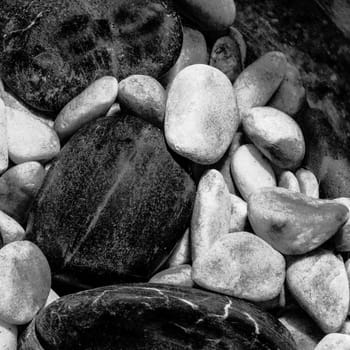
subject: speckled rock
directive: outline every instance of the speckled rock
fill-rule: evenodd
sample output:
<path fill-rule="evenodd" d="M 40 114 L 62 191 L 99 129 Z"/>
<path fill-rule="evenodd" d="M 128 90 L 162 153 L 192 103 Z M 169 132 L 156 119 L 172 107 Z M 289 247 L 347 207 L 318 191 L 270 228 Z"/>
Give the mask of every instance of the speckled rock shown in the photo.
<path fill-rule="evenodd" d="M 22 335 L 19 344 L 19 350 L 42 350 L 41 344 L 56 350 L 76 349 L 77 350 L 90 349 L 112 350 L 117 346 L 126 349 L 183 349 L 190 347 L 197 349 L 213 348 L 222 349 L 232 347 L 243 350 L 248 345 L 252 350 L 271 349 L 297 350 L 288 331 L 272 316 L 244 301 L 190 288 L 183 288 L 154 284 L 142 284 L 140 285 L 129 285 L 109 286 L 66 296 L 42 310 Z"/>
<path fill-rule="evenodd" d="M 337 232 L 334 237 L 334 243 L 336 251 L 341 252 L 349 252 L 350 250 L 350 217 L 346 222 Z M 341 197 L 343 198 L 338 198 L 334 199 L 334 202 L 339 203 L 345 205 L 348 209 L 350 212 L 350 198 L 349 198 Z"/>
<path fill-rule="evenodd" d="M 350 347 L 350 336 L 348 335 L 341 334 L 337 333 L 333 333 L 326 335 L 315 348 L 314 350 L 348 350 Z"/>
<path fill-rule="evenodd" d="M 330 251 L 320 249 L 299 257 L 293 258 L 288 265 L 286 278 L 288 287 L 294 297 L 300 305 L 314 320 L 325 333 L 330 333 L 338 331 L 341 327 L 345 320 L 348 312 L 349 304 L 349 283 L 344 263 L 339 259 Z"/>
<path fill-rule="evenodd" d="M 2 99 L 0 97 L 0 174 L 7 170 L 9 162 L 8 157 L 8 149 L 7 130 L 7 126 L 6 109 L 5 105 Z"/>
<path fill-rule="evenodd" d="M 192 267 L 189 265 L 178 265 L 159 272 L 150 279 L 149 283 L 159 283 L 187 287 L 193 287 L 194 284 L 192 278 Z"/>
<path fill-rule="evenodd" d="M 0 29 L 2 50 L 0 55 L 1 75 L 8 86 L 22 99 L 31 105 L 42 110 L 58 111 L 85 88 L 98 78 L 107 75 L 113 75 L 119 80 L 136 73 L 158 77 L 169 69 L 176 60 L 181 48 L 182 33 L 180 20 L 174 11 L 165 2 L 158 0 L 138 0 L 131 3 L 126 0 L 75 0 L 68 3 L 43 0 L 32 2 L 28 0 L 12 1 L 6 0 L 0 10 Z"/>
<path fill-rule="evenodd" d="M 248 214 L 247 211 L 247 203 L 239 197 L 231 194 L 230 196 L 231 204 L 231 210 L 230 219 L 229 232 L 236 232 L 243 231 L 247 223 Z"/>
<path fill-rule="evenodd" d="M 245 63 L 247 54 L 247 47 L 246 43 L 242 34 L 236 27 L 232 26 L 230 26 L 228 35 L 238 44 L 240 51 L 241 63 L 243 68 L 245 67 Z"/>
<path fill-rule="evenodd" d="M 290 255 L 306 253 L 316 248 L 322 244 L 335 234 L 340 227 L 347 221 L 349 215 L 349 211 L 346 206 L 326 200 L 314 199 L 303 194 L 287 190 L 279 187 L 273 188 L 265 188 L 252 194 L 248 200 L 248 217 L 255 233 L 264 239 L 276 249 L 284 254 Z"/>
<path fill-rule="evenodd" d="M 17 336 L 18 332 L 17 327 L 16 325 L 11 325 L 1 320 L 0 321 L 0 349 L 3 350 L 17 350 Z"/>
<path fill-rule="evenodd" d="M 288 171 L 284 171 L 280 174 L 278 182 L 278 186 L 296 192 L 300 192 L 300 188 L 298 180 L 294 174 L 290 171 L 286 170 Z"/>
<path fill-rule="evenodd" d="M 25 235 L 25 231 L 23 227 L 15 220 L 2 211 L 0 209 L 0 233 L 3 246 L 14 241 L 18 241 L 23 239 Z"/>
<path fill-rule="evenodd" d="M 28 228 L 28 238 L 38 244 L 48 258 L 55 278 L 64 278 L 72 284 L 73 276 L 87 284 L 101 285 L 115 282 L 135 280 L 148 280 L 170 254 L 177 241 L 188 226 L 195 194 L 195 185 L 182 166 L 182 160 L 171 155 L 166 147 L 164 137 L 159 129 L 139 118 L 128 115 L 121 115 L 117 118 L 111 117 L 100 118 L 86 125 L 75 134 L 64 147 L 56 161 L 51 167 L 41 190 L 33 206 L 33 218 L 32 226 Z"/>
<path fill-rule="evenodd" d="M 171 267 L 185 264 L 189 264 L 191 261 L 191 254 L 190 235 L 190 231 L 188 227 L 180 240 L 177 243 L 172 253 L 167 262 L 167 265 Z"/>
<path fill-rule="evenodd" d="M 295 174 L 297 178 L 299 184 L 300 190 L 300 192 L 310 197 L 317 198 L 319 198 L 319 184 L 317 179 L 313 172 L 307 169 L 301 168 L 300 167 Z"/>

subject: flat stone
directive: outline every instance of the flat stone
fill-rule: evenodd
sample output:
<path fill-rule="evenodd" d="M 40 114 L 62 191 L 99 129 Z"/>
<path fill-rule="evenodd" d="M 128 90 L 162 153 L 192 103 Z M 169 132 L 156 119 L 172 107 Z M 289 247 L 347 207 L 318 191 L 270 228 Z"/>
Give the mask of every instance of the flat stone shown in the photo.
<path fill-rule="evenodd" d="M 339 228 L 348 220 L 349 211 L 346 206 L 326 200 L 312 198 L 300 193 L 290 191 L 279 187 L 273 188 L 265 188 L 252 194 L 248 200 L 248 215 L 249 221 L 255 233 L 266 241 L 279 251 L 284 254 L 290 255 L 306 253 L 318 247 L 325 242 L 336 233 Z"/>
<path fill-rule="evenodd" d="M 349 304 L 349 283 L 344 263 L 339 259 L 330 251 L 320 249 L 299 257 L 294 257 L 287 268 L 287 273 L 286 278 L 288 287 L 293 296 L 304 310 L 308 313 L 325 333 L 330 333 L 338 331 L 341 327 L 345 320 L 348 312 Z"/>
<path fill-rule="evenodd" d="M 59 111 L 72 99 L 98 78 L 107 75 L 115 76 L 119 81 L 132 74 L 145 74 L 157 78 L 169 69 L 174 63 L 180 52 L 182 37 L 181 22 L 175 11 L 164 2 L 157 0 L 138 0 L 131 3 L 126 0 L 75 0 L 68 3 L 40 0 L 33 3 L 29 0 L 21 0 L 16 2 L 6 1 L 6 5 L 0 8 L 1 36 L 3 49 L 0 54 L 1 76 L 12 91 L 27 103 L 40 110 Z"/>
<path fill-rule="evenodd" d="M 350 336 L 348 335 L 341 334 L 337 333 L 330 333 L 332 334 L 327 334 L 319 343 L 315 348 L 314 350 L 330 350 L 334 349 L 341 350 L 345 350 L 349 349 L 350 345 Z"/>
<path fill-rule="evenodd" d="M 25 324 L 32 320 L 35 315 L 44 305 L 49 293 L 51 285 L 51 275 L 49 265 L 45 257 L 38 247 L 29 241 L 13 242 L 3 247 L 0 251 L 0 275 L 1 277 L 0 290 L 2 297 L 0 301 L 0 319 L 10 324 Z"/>
<path fill-rule="evenodd" d="M 17 337 L 18 333 L 17 326 L 8 324 L 0 319 L 0 349 L 5 350 L 17 350 Z"/>
<path fill-rule="evenodd" d="M 150 279 L 149 283 L 159 283 L 187 287 L 193 287 L 194 284 L 192 280 L 192 267 L 189 265 L 178 265 L 159 272 Z"/>
<path fill-rule="evenodd" d="M 191 261 L 191 253 L 190 236 L 190 232 L 189 228 L 187 228 L 184 234 L 180 240 L 179 240 L 167 262 L 167 265 L 170 267 L 186 264 L 189 264 Z"/>
<path fill-rule="evenodd" d="M 301 168 L 297 170 L 295 174 L 299 184 L 300 192 L 310 197 L 315 198 L 319 198 L 319 184 L 317 179 L 314 173 L 307 169 Z"/>
<path fill-rule="evenodd" d="M 231 210 L 230 219 L 229 232 L 238 232 L 243 231 L 246 226 L 248 217 L 247 207 L 247 203 L 239 197 L 231 194 L 230 196 L 231 204 Z"/>
<path fill-rule="evenodd" d="M 65 280 L 69 284 L 100 285 L 125 281 L 148 280 L 165 261 L 189 224 L 195 193 L 195 184 L 186 171 L 183 160 L 172 155 L 167 149 L 162 131 L 138 117 L 122 114 L 118 117 L 103 117 L 89 123 L 72 136 L 51 167 L 41 190 L 34 203 L 32 212 L 33 216 L 32 224 L 27 230 L 27 238 L 38 244 L 48 258 L 56 280 Z"/>
<path fill-rule="evenodd" d="M 190 288 L 151 284 L 119 285 L 105 287 L 65 296 L 41 311 L 22 335 L 19 342 L 19 350 L 47 349 L 52 348 L 65 350 L 72 349 L 98 349 L 111 350 L 117 347 L 128 349 L 184 349 L 190 347 L 194 349 L 211 348 L 223 349 L 228 348 L 244 349 L 248 346 L 253 350 L 265 349 L 270 350 L 276 349 L 295 350 L 296 347 L 288 331 L 271 315 L 252 305 L 241 300 Z"/>
<path fill-rule="evenodd" d="M 25 235 L 25 231 L 23 227 L 15 220 L 2 211 L 0 209 L 0 232 L 3 246 L 4 245 L 5 245 L 12 242 L 21 240 L 23 239 Z"/>
<path fill-rule="evenodd" d="M 213 291 L 232 296 L 257 302 L 270 300 L 279 295 L 285 279 L 285 261 L 282 255 L 260 238 L 248 232 L 237 232 L 224 235 L 218 238 L 205 256 L 193 262 L 192 278 L 194 282 L 203 288 Z"/>
<path fill-rule="evenodd" d="M 281 173 L 279 177 L 278 186 L 295 192 L 301 192 L 298 180 L 294 174 L 290 171 L 286 170 Z"/>
<path fill-rule="evenodd" d="M 31 161 L 47 161 L 55 157 L 60 151 L 60 141 L 55 131 L 46 124 L 26 113 L 26 112 L 13 109 L 7 106 L 6 111 L 7 125 L 8 147 L 9 158 L 15 163 L 18 164 Z"/>
<path fill-rule="evenodd" d="M 8 148 L 7 127 L 6 108 L 2 99 L 0 97 L 0 174 L 7 170 L 9 164 L 8 155 Z"/>

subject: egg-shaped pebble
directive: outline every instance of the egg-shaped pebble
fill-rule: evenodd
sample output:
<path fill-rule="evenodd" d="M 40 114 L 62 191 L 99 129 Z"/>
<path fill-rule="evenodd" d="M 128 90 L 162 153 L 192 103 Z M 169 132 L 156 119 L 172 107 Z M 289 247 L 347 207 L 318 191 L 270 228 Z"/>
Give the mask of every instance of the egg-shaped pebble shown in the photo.
<path fill-rule="evenodd" d="M 301 193 L 293 192 L 283 188 L 277 187 L 273 188 L 265 188 L 252 194 L 248 200 L 248 215 L 249 221 L 255 233 L 266 241 L 279 251 L 286 255 L 304 254 L 318 247 L 330 238 L 348 219 L 349 211 L 346 206 L 325 200 L 319 199 L 314 199 Z"/>
<path fill-rule="evenodd" d="M 0 314 L 0 319 L 10 324 L 16 324 L 18 325 L 28 323 L 45 303 L 49 294 L 51 285 L 51 274 L 49 265 L 45 257 L 39 248 L 29 241 L 17 241 L 4 246 L 0 251 Z"/>
<path fill-rule="evenodd" d="M 337 333 L 330 333 L 332 334 L 327 334 L 318 344 L 314 349 L 315 350 L 349 350 L 350 348 L 350 335 L 341 334 Z"/>
<path fill-rule="evenodd" d="M 296 192 L 300 192 L 300 189 L 298 180 L 294 174 L 291 171 L 287 170 L 285 171 L 284 171 L 280 174 L 278 182 L 278 187 L 280 187 Z"/>
<path fill-rule="evenodd" d="M 16 325 L 12 325 L 0 320 L 0 350 L 17 350 L 17 338 L 18 332 L 17 327 Z"/>
<path fill-rule="evenodd" d="M 50 289 L 50 291 L 45 303 L 44 307 L 46 307 L 56 300 L 59 299 L 59 296 L 54 290 Z"/>
<path fill-rule="evenodd" d="M 18 241 L 23 239 L 25 235 L 25 231 L 23 227 L 15 220 L 2 211 L 0 209 L 0 233 L 3 246 L 14 241 Z"/>
<path fill-rule="evenodd" d="M 338 331 L 345 321 L 349 307 L 349 283 L 344 263 L 334 255 L 331 251 L 319 249 L 302 256 L 293 258 L 288 264 L 286 278 L 288 288 L 301 307 L 308 313 L 325 333 L 330 333 Z"/>
<path fill-rule="evenodd" d="M 336 251 L 341 252 L 350 252 L 350 217 L 346 222 L 338 231 L 335 235 L 334 238 L 334 243 Z M 350 212 L 350 198 L 344 197 L 340 197 L 342 198 L 336 198 L 335 197 L 334 202 L 342 204 L 346 206 L 349 210 Z"/>
<path fill-rule="evenodd" d="M 317 179 L 313 172 L 307 169 L 301 168 L 296 171 L 296 176 L 298 180 L 301 193 L 302 193 L 310 197 L 317 198 L 319 198 L 319 184 Z"/>
<path fill-rule="evenodd" d="M 274 164 L 283 169 L 293 169 L 300 165 L 305 155 L 305 141 L 301 130 L 297 123 L 290 117 L 284 113 L 276 109 L 269 107 L 257 107 L 249 109 L 244 115 L 243 120 L 243 127 L 246 134 L 259 150 Z"/>
<path fill-rule="evenodd" d="M 188 227 L 180 240 L 176 245 L 172 253 L 167 262 L 167 265 L 171 267 L 185 264 L 189 264 L 191 261 L 191 254 L 190 235 L 190 231 Z"/>
<path fill-rule="evenodd" d="M 247 203 L 239 197 L 235 195 L 231 194 L 230 193 L 231 207 L 230 224 L 229 228 L 229 232 L 236 232 L 243 231 L 247 223 Z"/>
<path fill-rule="evenodd" d="M 161 84 L 157 80 L 150 76 L 142 75 L 132 75 L 119 82 L 118 100 L 122 108 L 130 112 L 134 115 L 143 119 L 159 127 L 162 127 L 165 113 L 166 95 L 165 91 Z"/>
<path fill-rule="evenodd" d="M 230 195 L 222 175 L 217 170 L 211 169 L 204 174 L 201 179 L 198 186 L 191 221 L 191 244 L 192 260 L 201 259 L 207 255 L 215 241 L 222 235 L 229 233 L 231 210 L 231 202 Z"/>
<path fill-rule="evenodd" d="M 253 144 L 246 144 L 237 149 L 232 158 L 231 167 L 231 171 L 235 184 L 243 198 L 247 200 L 250 194 L 264 187 L 277 186 L 276 178 L 272 168 L 269 162 Z"/>
<path fill-rule="evenodd" d="M 184 264 L 186 265 L 181 265 L 175 266 L 159 272 L 150 279 L 149 283 L 156 283 L 167 284 L 186 287 L 193 287 L 194 284 L 192 280 L 192 266 Z"/>
<path fill-rule="evenodd" d="M 241 116 L 246 111 L 253 107 L 264 106 L 270 99 L 281 83 L 286 73 L 287 61 L 284 53 L 273 51 L 267 53 L 254 62 L 243 70 L 243 71 L 238 77 L 233 85 L 235 93 L 237 97 L 237 105 Z"/>
<path fill-rule="evenodd" d="M 164 129 L 166 140 L 170 148 L 179 154 L 199 164 L 212 164 L 216 162 L 222 157 L 229 146 L 240 121 L 238 114 L 234 95 L 231 83 L 224 73 L 215 68 L 200 64 L 196 64 L 185 68 L 177 75 L 170 87 L 167 102 Z"/>
<path fill-rule="evenodd" d="M 16 164 L 32 161 L 48 161 L 57 155 L 60 151 L 60 141 L 55 131 L 40 120 L 23 111 L 16 110 L 6 106 L 7 129 L 8 145 L 9 158 Z"/>
<path fill-rule="evenodd" d="M 282 255 L 257 236 L 247 232 L 235 232 L 237 233 L 224 235 L 218 238 L 206 255 L 201 259 L 194 261 L 193 265 L 192 276 L 194 282 L 203 288 L 224 294 L 252 301 L 260 301 L 271 300 L 279 294 L 283 285 L 285 277 L 285 261 Z"/>
<path fill-rule="evenodd" d="M 8 148 L 7 127 L 6 108 L 2 99 L 0 97 L 0 174 L 7 170 L 9 162 L 8 157 Z"/>
<path fill-rule="evenodd" d="M 69 137 L 83 125 L 92 120 L 104 115 L 115 101 L 118 93 L 118 82 L 116 78 L 112 76 L 104 76 L 104 77 L 97 79 L 77 96 L 70 101 L 59 113 L 55 121 L 54 128 L 61 140 Z"/>

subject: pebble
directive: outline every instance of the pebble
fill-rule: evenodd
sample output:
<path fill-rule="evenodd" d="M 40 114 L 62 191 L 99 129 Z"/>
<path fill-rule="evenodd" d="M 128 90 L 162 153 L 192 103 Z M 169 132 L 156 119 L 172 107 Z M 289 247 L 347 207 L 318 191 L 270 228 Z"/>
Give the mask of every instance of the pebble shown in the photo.
<path fill-rule="evenodd" d="M 247 223 L 247 203 L 239 197 L 235 195 L 231 194 L 230 196 L 231 204 L 231 211 L 230 222 L 229 231 L 230 233 L 243 231 Z"/>
<path fill-rule="evenodd" d="M 231 83 L 227 77 L 218 69 L 202 64 L 196 64 L 185 68 L 177 75 L 170 87 L 167 102 L 164 129 L 167 142 L 170 148 L 179 154 L 199 164 L 213 164 L 223 157 L 231 142 L 240 122 Z"/>
<path fill-rule="evenodd" d="M 211 52 L 210 61 L 210 65 L 218 69 L 224 73 L 229 79 L 233 83 L 241 72 L 243 68 L 242 63 L 241 53 L 239 45 L 229 36 L 225 36 L 220 38 L 215 42 Z"/>
<path fill-rule="evenodd" d="M 300 189 L 298 180 L 294 174 L 290 171 L 286 170 L 287 171 L 283 171 L 279 177 L 279 179 L 278 186 L 289 190 L 295 192 L 300 192 Z"/>
<path fill-rule="evenodd" d="M 17 326 L 8 324 L 0 319 L 0 349 L 3 350 L 17 350 L 17 337 L 18 333 Z"/>
<path fill-rule="evenodd" d="M 0 174 L 7 170 L 9 164 L 8 153 L 8 148 L 7 127 L 6 108 L 2 99 L 0 97 Z"/>
<path fill-rule="evenodd" d="M 118 90 L 118 100 L 122 108 L 130 112 L 136 116 L 142 118 L 159 127 L 162 128 L 164 120 L 166 100 L 166 94 L 164 89 L 160 83 L 155 79 L 149 76 L 143 75 L 131 75 L 120 82 Z"/>
<path fill-rule="evenodd" d="M 300 305 L 314 320 L 325 333 L 330 333 L 338 331 L 345 321 L 349 307 L 349 283 L 344 263 L 339 259 L 330 251 L 319 249 L 299 257 L 296 257 L 288 264 L 286 277 L 287 285 L 291 293 Z"/>
<path fill-rule="evenodd" d="M 121 111 L 121 108 L 119 103 L 113 103 L 109 109 L 106 113 L 106 116 L 114 116 L 114 117 L 119 115 Z"/>
<path fill-rule="evenodd" d="M 332 333 L 326 335 L 314 349 L 315 350 L 349 350 L 350 348 L 350 336 L 348 335 L 341 334 L 337 333 Z"/>
<path fill-rule="evenodd" d="M 284 254 L 290 255 L 307 253 L 321 245 L 337 232 L 337 230 L 348 220 L 349 210 L 343 205 L 325 200 L 312 198 L 300 193 L 290 191 L 279 187 L 273 188 L 265 188 L 251 195 L 248 200 L 248 215 L 249 221 L 255 233 L 266 241 L 279 251 Z"/>
<path fill-rule="evenodd" d="M 12 167 L 3 174 L 0 178 L 0 209 L 19 223 L 19 224 L 24 225 L 28 214 L 28 211 L 35 197 L 43 182 L 45 175 L 45 171 L 41 164 L 37 162 L 27 162 Z"/>
<path fill-rule="evenodd" d="M 289 63 L 287 63 L 285 76 L 281 84 L 276 92 L 269 102 L 268 105 L 285 113 L 290 116 L 295 116 L 302 108 L 305 102 L 306 98 L 306 92 L 302 82 L 301 76 L 299 71 L 297 67 Z"/>
<path fill-rule="evenodd" d="M 203 259 L 210 252 L 215 241 L 221 236 L 229 232 L 231 212 L 231 201 L 229 193 L 223 177 L 219 171 L 212 169 L 203 174 L 198 186 L 191 221 L 191 239 L 192 261 Z"/>
<path fill-rule="evenodd" d="M 237 233 L 224 235 L 218 238 L 206 255 L 199 259 L 194 261 L 192 275 L 194 282 L 203 288 L 228 295 L 256 302 L 270 300 L 279 295 L 283 285 L 285 277 L 285 261 L 282 255 L 261 239 L 253 234 L 246 232 L 235 232 Z"/>
<path fill-rule="evenodd" d="M 268 161 L 253 144 L 247 144 L 239 147 L 232 157 L 231 167 L 231 171 L 235 184 L 243 198 L 247 200 L 250 194 L 264 187 L 269 187 L 276 186 L 276 179 L 272 168 Z"/>
<path fill-rule="evenodd" d="M 44 307 L 46 307 L 56 300 L 59 299 L 59 296 L 54 290 L 50 289 L 50 291 L 46 301 Z"/>
<path fill-rule="evenodd" d="M 286 72 L 287 62 L 286 56 L 281 52 L 273 51 L 265 54 L 246 68 L 244 70 L 238 77 L 233 85 L 233 88 L 237 97 L 237 105 L 242 118 L 244 113 L 244 112 L 254 107 L 264 106 L 270 99 L 281 83 Z"/>
<path fill-rule="evenodd" d="M 247 53 L 247 46 L 243 36 L 239 30 L 233 26 L 230 26 L 228 34 L 238 45 L 240 49 L 240 53 L 241 61 L 242 68 L 246 67 L 245 66 L 246 57 Z"/>
<path fill-rule="evenodd" d="M 30 161 L 47 161 L 57 156 L 60 151 L 60 141 L 55 131 L 51 127 L 23 111 L 16 110 L 10 107 L 6 107 L 8 146 L 9 157 L 14 163 L 18 164 Z"/>
<path fill-rule="evenodd" d="M 190 235 L 190 231 L 188 227 L 180 240 L 175 247 L 170 257 L 167 262 L 168 267 L 172 267 L 185 264 L 189 264 L 191 261 L 191 254 Z"/>
<path fill-rule="evenodd" d="M 192 278 L 192 267 L 189 265 L 179 265 L 167 269 L 160 272 L 155 275 L 150 279 L 149 283 L 157 283 L 173 285 L 187 287 L 193 287 L 194 285 Z"/>
<path fill-rule="evenodd" d="M 0 232 L 3 246 L 14 241 L 19 241 L 23 239 L 25 235 L 25 231 L 23 227 L 15 220 L 2 211 L 0 209 Z"/>
<path fill-rule="evenodd" d="M 255 107 L 245 113 L 243 119 L 243 128 L 246 134 L 259 150 L 274 164 L 283 169 L 293 169 L 300 165 L 305 155 L 305 141 L 301 130 L 297 123 L 290 117 L 284 113 L 276 109 L 269 107 Z"/>
<path fill-rule="evenodd" d="M 301 193 L 313 198 L 319 198 L 319 184 L 317 179 L 313 172 L 307 169 L 301 168 L 296 171 L 296 176 L 298 180 Z"/>
<path fill-rule="evenodd" d="M 341 227 L 335 235 L 334 238 L 334 242 L 336 251 L 341 252 L 349 252 L 350 250 L 350 219 L 348 219 L 345 224 Z M 335 198 L 333 201 L 337 203 L 345 205 L 348 209 L 350 212 L 350 198 L 344 197 L 340 197 L 342 198 Z"/>
<path fill-rule="evenodd" d="M 0 251 L 0 274 L 1 278 L 0 291 L 1 298 L 0 301 L 0 319 L 11 324 L 19 325 L 28 323 L 35 315 L 45 303 L 49 294 L 51 283 L 51 277 L 50 268 L 45 257 L 38 247 L 29 241 L 17 241 L 4 246 Z"/>
<path fill-rule="evenodd" d="M 88 122 L 106 114 L 117 98 L 118 90 L 118 83 L 117 79 L 111 76 L 105 76 L 95 81 L 79 94 L 70 101 L 60 112 L 55 120 L 54 128 L 61 140 L 66 139 L 76 132 L 80 127 Z"/>

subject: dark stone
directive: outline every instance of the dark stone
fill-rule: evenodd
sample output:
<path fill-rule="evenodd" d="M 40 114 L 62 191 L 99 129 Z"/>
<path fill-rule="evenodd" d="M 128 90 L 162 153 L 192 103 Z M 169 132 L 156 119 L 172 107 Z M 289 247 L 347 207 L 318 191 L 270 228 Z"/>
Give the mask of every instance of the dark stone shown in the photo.
<path fill-rule="evenodd" d="M 141 284 L 139 285 L 128 285 L 110 286 L 69 295 L 61 298 L 39 313 L 21 337 L 19 343 L 19 350 L 38 350 L 37 343 L 41 344 L 42 349 L 59 350 L 73 349 L 77 350 L 142 349 L 226 349 L 245 350 L 278 349 L 289 350 L 296 349 L 295 344 L 286 328 L 272 316 L 259 308 L 242 300 L 203 291 L 197 289 L 172 287 L 158 284 Z"/>
<path fill-rule="evenodd" d="M 157 78 L 168 70 L 175 62 L 180 52 L 182 41 L 182 30 L 180 20 L 175 11 L 162 0 L 136 0 L 131 2 L 127 0 L 17 0 L 2 0 L 0 6 L 0 30 L 2 51 L 0 49 L 1 76 L 12 91 L 31 106 L 44 111 L 57 111 L 92 82 L 101 76 L 114 75 L 120 80 L 132 74 L 146 74 Z"/>
<path fill-rule="evenodd" d="M 33 206 L 31 225 L 28 229 L 27 237 L 38 245 L 47 257 L 55 277 L 69 284 L 95 286 L 115 283 L 148 280 L 167 257 L 189 224 L 196 189 L 192 179 L 168 151 L 161 130 L 142 120 L 133 116 L 121 115 L 117 117 L 104 117 L 88 124 L 72 137 L 62 150 L 50 170 Z"/>

